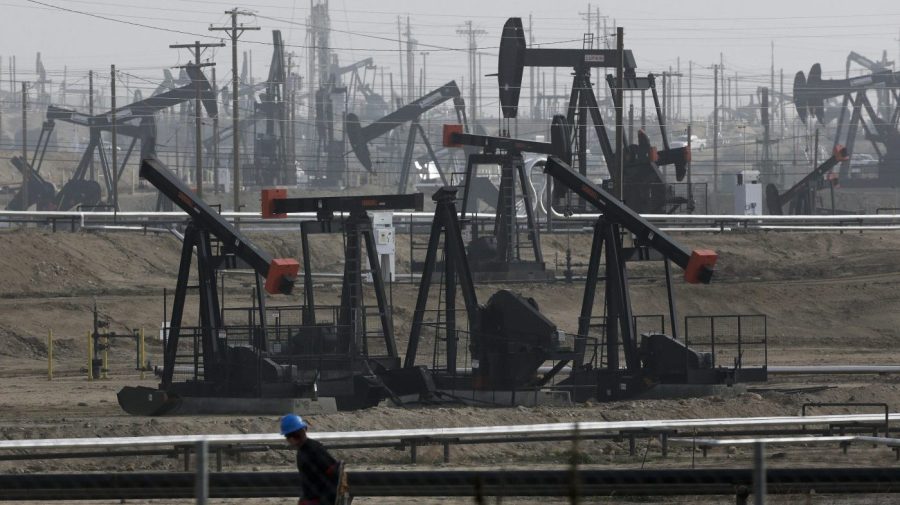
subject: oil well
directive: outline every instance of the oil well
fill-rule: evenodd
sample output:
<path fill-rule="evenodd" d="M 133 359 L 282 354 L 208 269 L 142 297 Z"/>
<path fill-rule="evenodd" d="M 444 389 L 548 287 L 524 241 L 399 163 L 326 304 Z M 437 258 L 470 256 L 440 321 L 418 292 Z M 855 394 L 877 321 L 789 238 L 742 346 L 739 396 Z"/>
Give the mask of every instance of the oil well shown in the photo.
<path fill-rule="evenodd" d="M 802 2 L 749 14 L 724 4 L 699 14 L 671 4 L 588 6 L 585 12 L 527 1 L 513 8 L 484 3 L 475 17 L 461 5 L 421 2 L 402 14 L 356 0 L 236 7 L 223 13 L 209 2 L 160 0 L 153 17 L 103 2 L 26 2 L 35 17 L 54 15 L 130 30 L 128 34 L 88 27 L 62 47 L 55 32 L 26 65 L 0 47 L 0 269 L 0 392 L 0 468 L 0 501 L 20 499 L 32 490 L 49 499 L 204 497 L 204 482 L 223 498 L 295 496 L 292 460 L 273 429 L 275 417 L 294 411 L 310 421 L 311 433 L 349 464 L 350 491 L 358 496 L 521 495 L 553 497 L 710 494 L 746 503 L 749 494 L 802 493 L 810 504 L 833 493 L 896 493 L 897 424 L 894 339 L 900 316 L 893 310 L 900 223 L 900 77 L 892 49 L 897 37 L 854 25 L 890 24 L 896 15 L 861 13 L 852 26 L 819 18 Z M 8 25 L 11 53 L 27 38 Z M 829 44 L 793 44 L 793 40 L 827 38 Z M 223 472 L 232 461 L 254 472 Z M 59 403 L 57 416 L 47 422 L 48 403 Z M 144 464 L 156 474 L 123 471 Z"/>
<path fill-rule="evenodd" d="M 675 181 L 684 180 L 691 158 L 688 146 L 670 147 L 655 76 L 638 77 L 633 52 L 607 49 L 527 49 L 521 19 L 511 17 L 504 26 L 496 74 L 504 125 L 496 135 L 471 133 L 460 88 L 452 81 L 363 126 L 357 113 L 346 112 L 344 135 L 363 169 L 376 178 L 387 159 L 401 159 L 398 172 L 382 180 L 398 193 L 291 197 L 293 183 L 269 188 L 265 183 L 282 179 L 255 155 L 256 177 L 245 171 L 244 183 L 261 185 L 261 217 L 270 220 L 300 217 L 298 229 L 301 259 L 275 259 L 243 234 L 152 153 L 145 153 L 139 173 L 167 199 L 188 214 L 177 284 L 167 328 L 158 388 L 125 387 L 118 398 L 126 412 L 142 415 L 214 412 L 267 413 L 299 407 L 308 412 L 363 409 L 384 402 L 396 404 L 538 405 L 635 398 L 658 386 L 711 387 L 766 380 L 766 362 L 747 360 L 749 346 L 766 347 L 765 340 L 737 344 L 709 341 L 694 349 L 695 336 L 679 334 L 672 264 L 683 270 L 687 283 L 709 283 L 714 275 L 715 251 L 686 249 L 639 213 L 691 211 L 695 202 L 677 195 L 666 181 L 664 166 L 673 165 Z M 569 321 L 554 321 L 540 310 L 540 300 L 517 293 L 515 282 L 556 282 L 557 276 L 545 259 L 540 237 L 553 218 L 563 223 L 573 215 L 586 216 L 593 238 L 587 250 L 580 315 Z M 510 136 L 525 68 L 573 68 L 570 102 L 549 124 L 549 142 Z M 614 106 L 626 91 L 651 95 L 663 149 L 655 149 L 643 129 L 638 131 L 633 145 L 620 130 L 621 145 L 614 147 L 591 83 L 592 69 L 621 67 L 622 77 L 605 78 Z M 427 232 L 423 259 L 409 279 L 419 281 L 408 335 L 398 336 L 394 309 L 388 292 L 395 279 L 396 230 L 391 216 L 408 214 L 410 248 L 417 233 Z M 656 331 L 640 331 L 631 299 L 628 263 L 660 264 L 669 311 Z M 342 252 L 338 303 L 331 306 L 320 304 L 311 244 L 321 235 L 340 237 Z M 276 107 L 283 70 L 277 60 L 282 45 L 276 31 L 272 64 L 259 119 L 267 128 L 257 139 L 271 138 L 273 118 L 286 117 Z M 467 160 L 461 172 L 444 167 L 421 120 L 444 102 L 452 102 L 452 114 L 439 134 L 443 151 Z M 226 307 L 225 271 L 242 268 L 256 280 L 251 305 Z M 603 157 L 610 178 L 598 183 L 587 176 L 589 118 Z M 196 256 L 199 311 L 196 327 L 183 320 L 192 256 Z M 418 143 L 437 171 L 435 180 L 413 168 Z M 368 59 L 346 71 L 331 66 L 330 87 L 342 74 L 353 73 L 353 82 L 363 85 L 355 71 L 373 65 Z M 395 142 L 373 151 L 369 145 L 403 128 L 407 131 L 406 143 Z M 302 301 L 267 301 L 268 295 L 290 294 L 302 274 Z M 437 186 L 433 194 L 404 193 L 414 181 Z M 784 205 L 798 189 L 782 194 L 770 188 L 768 198 Z M 501 284 L 480 302 L 478 283 Z M 603 316 L 594 316 L 598 286 L 603 283 Z M 837 154 L 816 171 L 823 174 L 841 160 Z M 336 141 L 330 132 L 320 142 L 328 153 Z M 420 361 L 423 350 L 433 355 L 430 365 Z M 312 188 L 332 177 L 306 180 Z M 539 192 L 535 186 L 536 175 L 545 179 Z M 494 211 L 490 219 L 481 218 L 486 209 Z M 403 358 L 398 340 L 407 343 Z"/>

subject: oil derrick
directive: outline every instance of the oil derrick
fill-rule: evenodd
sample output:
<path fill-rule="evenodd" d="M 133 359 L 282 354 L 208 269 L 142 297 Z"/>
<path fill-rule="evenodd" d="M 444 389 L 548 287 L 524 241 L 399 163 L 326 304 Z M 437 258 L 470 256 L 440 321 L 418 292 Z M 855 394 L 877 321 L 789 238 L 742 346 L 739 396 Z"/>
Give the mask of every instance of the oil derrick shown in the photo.
<path fill-rule="evenodd" d="M 257 132 L 254 141 L 254 150 L 251 180 L 260 186 L 281 185 L 296 185 L 296 172 L 286 158 L 287 117 L 286 102 L 286 79 L 284 46 L 280 30 L 273 30 L 273 52 L 268 77 L 265 83 L 265 91 L 260 96 L 259 102 L 254 102 L 254 116 L 262 120 L 264 125 L 263 133 Z"/>
<path fill-rule="evenodd" d="M 309 95 L 314 104 L 311 110 L 315 115 L 308 124 L 314 124 L 315 132 L 307 132 L 307 139 L 315 139 L 313 144 L 307 146 L 307 157 L 309 164 L 307 171 L 310 177 L 310 184 L 320 187 L 338 187 L 346 183 L 346 165 L 343 146 L 343 131 L 335 131 L 336 121 L 336 105 L 339 113 L 344 102 L 334 97 L 344 92 L 331 69 L 335 57 L 330 50 L 330 20 L 327 2 L 313 5 L 308 23 L 307 44 L 309 48 L 308 61 L 308 80 L 310 84 Z"/>
<path fill-rule="evenodd" d="M 771 146 L 779 141 L 771 138 L 771 129 L 769 91 L 769 87 L 762 87 L 760 90 L 760 120 L 763 130 L 763 138 L 755 141 L 761 146 L 761 156 L 759 160 L 755 165 L 755 169 L 759 171 L 763 179 L 763 184 L 770 183 L 774 183 L 782 187 L 785 185 L 785 175 L 782 165 L 773 159 Z"/>
<path fill-rule="evenodd" d="M 47 85 L 53 82 L 47 78 L 47 73 L 41 59 L 41 54 L 39 51 L 36 56 L 36 70 L 37 80 L 33 82 L 36 93 L 35 102 L 41 106 L 48 106 L 51 100 L 50 95 L 47 90 Z"/>

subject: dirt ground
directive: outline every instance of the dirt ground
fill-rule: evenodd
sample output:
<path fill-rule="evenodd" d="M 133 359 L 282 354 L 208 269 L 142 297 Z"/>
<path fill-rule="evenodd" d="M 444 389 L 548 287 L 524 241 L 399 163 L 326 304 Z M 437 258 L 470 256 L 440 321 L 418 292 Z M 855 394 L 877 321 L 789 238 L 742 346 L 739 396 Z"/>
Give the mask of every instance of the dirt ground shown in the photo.
<path fill-rule="evenodd" d="M 276 416 L 228 416 L 139 418 L 122 413 L 114 395 L 124 385 L 155 385 L 158 381 L 148 372 L 142 380 L 134 369 L 136 343 L 130 338 L 115 339 L 110 357 L 110 379 L 86 381 L 86 335 L 91 327 L 93 305 L 110 318 L 112 331 L 123 334 L 142 327 L 148 336 L 148 352 L 154 364 L 161 363 L 161 346 L 156 338 L 163 316 L 163 290 L 174 288 L 180 244 L 172 235 L 0 229 L 0 437 L 8 439 L 176 434 L 273 432 L 278 428 Z M 675 282 L 678 314 L 766 314 L 768 329 L 768 364 L 895 364 L 900 353 L 896 347 L 900 300 L 896 285 L 900 275 L 900 234 L 888 232 L 843 233 L 761 233 L 677 234 L 685 245 L 715 249 L 720 254 L 716 279 L 706 287 Z M 688 399 L 642 400 L 552 408 L 481 409 L 465 407 L 400 408 L 381 406 L 363 411 L 310 416 L 313 431 L 462 426 L 578 421 L 796 415 L 804 402 L 887 402 L 894 411 L 900 397 L 900 377 L 886 376 L 776 378 L 755 390 Z M 638 455 L 629 456 L 627 440 L 580 442 L 584 464 L 606 468 L 721 466 L 750 467 L 750 449 L 738 447 L 712 451 L 707 459 L 687 448 L 671 448 L 667 459 L 660 455 L 658 441 L 638 441 Z M 491 468 L 539 464 L 564 465 L 570 457 L 571 445 L 556 443 L 453 446 L 450 466 Z M 567 332 L 575 332 L 583 287 L 579 281 L 536 284 L 484 285 L 477 290 L 481 301 L 504 286 L 534 298 L 546 316 Z M 0 461 L 0 471 L 7 473 L 179 469 L 181 461 L 161 457 Z M 897 464 L 890 449 L 853 446 L 845 456 L 838 447 L 772 448 L 771 467 L 809 466 L 824 462 L 844 466 Z M 667 308 L 660 264 L 633 267 L 632 299 L 636 314 L 665 314 Z M 354 468 L 405 468 L 409 452 L 390 449 L 360 449 L 337 451 Z M 417 285 L 396 282 L 390 288 L 399 348 L 405 349 Z M 576 272 L 583 272 L 589 250 L 589 236 L 545 236 L 545 255 L 551 264 L 571 248 Z M 292 453 L 278 450 L 226 459 L 226 470 L 291 469 Z M 318 272 L 340 272 L 340 239 L 324 236 L 312 246 L 313 263 Z M 252 234 L 258 243 L 278 256 L 299 257 L 299 235 Z M 252 277 L 229 277 L 226 305 L 249 304 Z M 317 296 L 323 302 L 336 301 L 339 291 L 336 280 L 317 279 Z M 443 466 L 440 446 L 420 449 L 418 467 Z M 865 500 L 816 496 L 810 503 L 894 503 L 876 496 Z M 402 234 L 398 239 L 398 270 L 408 272 L 409 242 Z M 47 380 L 48 332 L 53 332 L 54 379 Z M 638 502 L 643 503 L 701 503 L 690 499 Z M 795 498 L 773 498 L 769 503 L 800 503 Z M 733 503 L 733 498 L 724 497 L 703 503 Z M 297 303 L 298 295 L 282 302 L 271 297 L 270 303 Z M 246 503 L 287 503 L 283 500 L 259 500 Z M 589 503 L 622 503 L 599 498 Z M 515 500 L 519 503 L 542 503 L 546 500 Z M 427 361 L 430 349 L 419 353 Z"/>

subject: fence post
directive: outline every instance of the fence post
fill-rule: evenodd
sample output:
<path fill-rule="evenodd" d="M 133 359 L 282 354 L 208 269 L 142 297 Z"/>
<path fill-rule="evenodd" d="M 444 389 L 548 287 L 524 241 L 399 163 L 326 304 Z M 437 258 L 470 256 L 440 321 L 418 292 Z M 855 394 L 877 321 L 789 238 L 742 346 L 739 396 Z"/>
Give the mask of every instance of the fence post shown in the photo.
<path fill-rule="evenodd" d="M 202 440 L 195 444 L 195 470 L 196 474 L 195 479 L 195 503 L 198 505 L 207 505 L 209 494 L 208 452 L 208 441 Z"/>
<path fill-rule="evenodd" d="M 145 378 L 145 365 L 146 361 L 145 356 L 145 336 L 144 329 L 145 328 L 141 327 L 139 336 L 140 340 L 139 364 L 140 374 L 140 378 L 143 379 Z"/>
<path fill-rule="evenodd" d="M 101 376 L 102 379 L 108 379 L 108 356 L 109 342 L 109 337 L 106 337 L 105 342 L 103 349 Z"/>
<path fill-rule="evenodd" d="M 754 505 L 765 505 L 767 489 L 765 455 L 765 443 L 761 442 L 754 443 L 753 489 L 754 501 Z"/>
<path fill-rule="evenodd" d="M 87 332 L 87 341 L 88 343 L 87 348 L 88 380 L 91 381 L 94 379 L 93 374 L 93 344 L 92 339 L 91 332 Z"/>

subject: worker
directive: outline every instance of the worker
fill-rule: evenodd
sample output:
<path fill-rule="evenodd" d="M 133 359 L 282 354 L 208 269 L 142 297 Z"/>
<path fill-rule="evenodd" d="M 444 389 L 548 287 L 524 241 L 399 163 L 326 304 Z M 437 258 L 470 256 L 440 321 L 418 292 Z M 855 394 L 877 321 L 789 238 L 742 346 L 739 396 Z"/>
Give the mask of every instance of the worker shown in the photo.
<path fill-rule="evenodd" d="M 338 486 L 342 476 L 341 465 L 335 458 L 331 456 L 323 445 L 315 440 L 308 438 L 307 433 L 308 423 L 296 414 L 287 414 L 281 418 L 280 429 L 281 435 L 285 437 L 290 446 L 297 449 L 296 461 L 301 480 L 301 488 L 302 494 L 297 505 L 335 505 L 338 497 Z"/>

